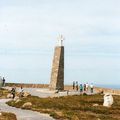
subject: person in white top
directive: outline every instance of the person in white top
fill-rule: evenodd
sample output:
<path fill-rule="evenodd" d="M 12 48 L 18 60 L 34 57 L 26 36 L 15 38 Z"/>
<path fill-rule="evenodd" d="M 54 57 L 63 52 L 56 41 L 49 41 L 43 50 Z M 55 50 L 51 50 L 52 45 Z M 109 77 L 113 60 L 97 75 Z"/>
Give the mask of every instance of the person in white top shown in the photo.
<path fill-rule="evenodd" d="M 19 92 L 21 93 L 19 93 L 19 97 L 23 97 L 24 91 L 22 85 Z"/>
<path fill-rule="evenodd" d="M 88 91 L 88 87 L 89 87 L 88 83 L 86 83 L 86 91 Z"/>
<path fill-rule="evenodd" d="M 90 86 L 91 92 L 92 93 L 93 93 L 93 89 L 94 87 L 92 82 Z"/>

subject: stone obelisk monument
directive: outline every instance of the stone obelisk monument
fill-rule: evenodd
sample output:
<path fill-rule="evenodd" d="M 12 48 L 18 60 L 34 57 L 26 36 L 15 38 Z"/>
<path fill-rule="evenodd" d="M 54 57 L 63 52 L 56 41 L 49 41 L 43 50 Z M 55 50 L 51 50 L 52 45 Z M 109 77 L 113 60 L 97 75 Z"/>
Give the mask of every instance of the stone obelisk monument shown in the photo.
<path fill-rule="evenodd" d="M 53 62 L 52 67 L 51 78 L 49 88 L 51 90 L 64 90 L 64 50 L 63 41 L 64 39 L 62 35 L 61 34 L 58 40 L 58 44 L 55 48 Z"/>

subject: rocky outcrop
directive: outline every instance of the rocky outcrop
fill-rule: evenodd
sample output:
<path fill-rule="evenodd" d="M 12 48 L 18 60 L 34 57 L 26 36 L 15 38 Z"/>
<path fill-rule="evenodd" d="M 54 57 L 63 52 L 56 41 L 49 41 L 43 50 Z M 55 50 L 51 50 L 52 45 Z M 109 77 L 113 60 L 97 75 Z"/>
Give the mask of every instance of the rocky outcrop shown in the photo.
<path fill-rule="evenodd" d="M 13 98 L 13 96 L 10 92 L 7 96 L 7 98 Z"/>
<path fill-rule="evenodd" d="M 32 95 L 28 92 L 24 92 L 23 95 L 23 97 L 27 97 Z"/>
<path fill-rule="evenodd" d="M 22 107 L 25 108 L 27 107 L 28 108 L 32 106 L 32 103 L 31 102 L 27 102 L 25 103 L 24 103 Z"/>

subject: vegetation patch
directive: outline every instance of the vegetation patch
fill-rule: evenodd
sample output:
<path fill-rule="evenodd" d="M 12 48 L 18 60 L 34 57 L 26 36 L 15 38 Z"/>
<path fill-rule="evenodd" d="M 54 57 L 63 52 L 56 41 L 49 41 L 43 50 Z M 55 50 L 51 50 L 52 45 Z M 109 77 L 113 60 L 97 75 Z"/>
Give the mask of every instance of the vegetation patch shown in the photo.
<path fill-rule="evenodd" d="M 1 120 L 17 120 L 16 116 L 12 113 L 1 112 L 0 119 Z"/>
<path fill-rule="evenodd" d="M 103 107 L 103 95 L 99 95 L 99 94 L 97 95 L 80 95 L 68 96 L 56 98 L 41 98 L 34 96 L 30 96 L 26 98 L 22 98 L 21 101 L 17 102 L 17 103 L 14 101 L 9 101 L 7 104 L 11 106 L 14 106 L 19 108 L 28 109 L 35 111 L 51 114 L 50 115 L 53 117 L 57 119 L 64 120 L 120 120 L 120 96 L 113 96 L 114 98 L 114 103 L 112 107 L 111 108 Z M 31 102 L 32 104 L 29 108 L 27 107 L 23 107 L 23 104 L 27 102 Z M 94 106 L 94 104 L 96 104 L 99 106 Z"/>
<path fill-rule="evenodd" d="M 7 95 L 11 92 L 5 89 L 1 88 L 0 89 L 0 99 L 8 98 L 7 97 Z"/>

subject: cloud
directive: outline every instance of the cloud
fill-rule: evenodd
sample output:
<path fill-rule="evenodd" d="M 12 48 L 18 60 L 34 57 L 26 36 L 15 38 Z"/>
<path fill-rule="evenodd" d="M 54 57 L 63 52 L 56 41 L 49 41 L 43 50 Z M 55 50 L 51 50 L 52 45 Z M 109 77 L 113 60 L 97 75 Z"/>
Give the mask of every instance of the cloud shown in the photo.
<path fill-rule="evenodd" d="M 6 0 L 4 1 L 0 1 L 0 13 L 1 17 L 0 22 L 0 57 L 1 55 L 0 64 L 1 68 L 0 70 L 1 74 L 6 74 L 8 81 L 14 81 L 16 82 L 19 78 L 19 81 L 24 82 L 25 80 L 29 80 L 26 82 L 34 82 L 34 75 L 36 80 L 40 81 L 40 79 L 48 81 L 50 73 L 53 54 L 53 50 L 57 40 L 56 39 L 59 34 L 63 34 L 65 37 L 65 61 L 66 59 L 65 82 L 67 83 L 73 79 L 87 80 L 91 81 L 92 79 L 96 82 L 100 83 L 102 81 L 104 82 L 105 79 L 109 79 L 114 82 L 113 78 L 116 77 L 116 82 L 120 84 L 118 81 L 120 77 L 118 74 L 120 66 L 119 67 L 120 53 L 120 39 L 120 14 L 119 0 L 101 0 L 103 1 L 94 0 L 88 1 L 90 0 L 75 0 L 77 1 L 69 0 L 63 0 L 59 1 L 51 0 L 52 1 L 46 0 L 24 0 L 18 1 L 14 0 L 10 1 Z M 71 72 L 75 69 L 75 73 Z M 110 76 L 106 76 L 110 74 Z"/>

